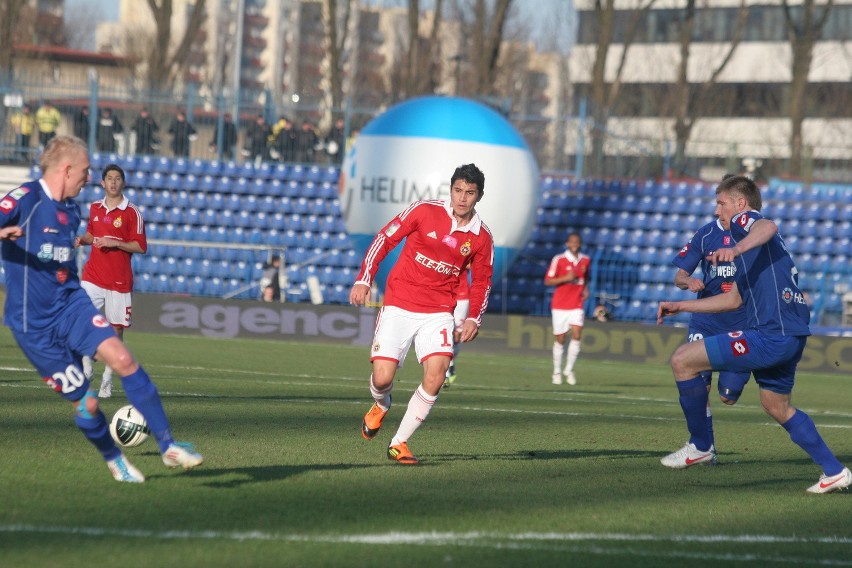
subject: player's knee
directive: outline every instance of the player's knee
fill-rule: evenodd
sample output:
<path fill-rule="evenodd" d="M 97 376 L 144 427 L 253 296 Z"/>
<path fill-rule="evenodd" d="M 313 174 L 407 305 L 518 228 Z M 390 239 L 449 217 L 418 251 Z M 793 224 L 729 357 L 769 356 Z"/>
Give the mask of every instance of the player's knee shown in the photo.
<path fill-rule="evenodd" d="M 734 406 L 737 402 L 737 399 L 730 399 L 720 394 L 720 401 L 726 405 Z"/>
<path fill-rule="evenodd" d="M 94 390 L 90 390 L 79 400 L 72 403 L 75 411 L 75 414 L 84 418 L 91 418 L 97 415 L 99 408 L 98 398 L 97 397 Z"/>

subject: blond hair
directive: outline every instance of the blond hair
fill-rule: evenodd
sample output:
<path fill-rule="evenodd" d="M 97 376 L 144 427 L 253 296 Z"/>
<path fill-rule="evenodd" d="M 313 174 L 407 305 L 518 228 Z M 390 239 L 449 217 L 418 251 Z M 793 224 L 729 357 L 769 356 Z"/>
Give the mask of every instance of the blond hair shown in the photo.
<path fill-rule="evenodd" d="M 43 175 L 52 167 L 56 166 L 76 153 L 86 154 L 88 150 L 86 143 L 76 136 L 64 135 L 58 135 L 51 139 L 48 143 L 41 157 L 40 164 Z"/>

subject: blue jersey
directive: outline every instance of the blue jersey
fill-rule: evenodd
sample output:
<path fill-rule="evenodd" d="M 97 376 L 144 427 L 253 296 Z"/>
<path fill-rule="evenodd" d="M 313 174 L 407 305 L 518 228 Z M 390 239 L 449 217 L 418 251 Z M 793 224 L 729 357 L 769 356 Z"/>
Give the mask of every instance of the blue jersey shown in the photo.
<path fill-rule="evenodd" d="M 671 261 L 674 265 L 691 275 L 699 265 L 703 274 L 704 289 L 696 294 L 699 299 L 729 292 L 733 286 L 736 267 L 734 263 L 721 263 L 715 266 L 706 260 L 707 255 L 720 248 L 725 248 L 733 246 L 730 232 L 723 229 L 717 219 L 700 228 L 691 239 Z M 690 321 L 690 333 L 694 329 L 702 332 L 704 336 L 726 332 L 746 329 L 747 325 L 745 307 L 743 306 L 734 311 L 717 313 L 692 313 Z"/>
<path fill-rule="evenodd" d="M 4 323 L 13 330 L 26 332 L 48 328 L 53 323 L 74 294 L 81 291 L 74 254 L 74 242 L 81 220 L 80 207 L 71 199 L 60 202 L 53 200 L 39 181 L 32 181 L 14 190 L 0 200 L 0 227 L 20 226 L 25 234 L 16 240 L 2 240 L 2 256 L 6 277 L 6 297 Z"/>
<path fill-rule="evenodd" d="M 748 251 L 735 259 L 737 269 L 735 279 L 745 307 L 749 328 L 757 329 L 765 333 L 790 336 L 810 336 L 809 324 L 810 312 L 798 283 L 797 271 L 780 235 L 776 233 L 767 243 Z M 745 238 L 756 221 L 763 218 L 758 211 L 748 211 L 737 214 L 731 221 L 731 237 L 735 244 Z"/>

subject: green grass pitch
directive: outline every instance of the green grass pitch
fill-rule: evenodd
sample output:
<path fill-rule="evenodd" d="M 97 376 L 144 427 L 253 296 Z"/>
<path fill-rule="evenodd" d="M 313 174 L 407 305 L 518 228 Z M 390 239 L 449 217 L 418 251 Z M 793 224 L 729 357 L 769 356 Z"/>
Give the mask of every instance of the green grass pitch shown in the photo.
<path fill-rule="evenodd" d="M 788 566 L 852 566 L 852 495 L 809 495 L 804 489 L 818 480 L 819 469 L 759 407 L 756 385 L 750 384 L 736 408 L 713 402 L 719 466 L 673 471 L 660 466 L 659 457 L 682 446 L 687 436 L 670 370 L 665 366 L 626 364 L 579 358 L 576 387 L 550 385 L 550 357 L 496 356 L 462 350 L 457 384 L 443 391 L 428 420 L 409 442 L 423 464 L 408 468 L 386 460 L 385 449 L 421 376 L 413 357 L 399 373 L 392 408 L 380 434 L 369 443 L 359 436 L 361 418 L 371 403 L 367 383 L 370 370 L 366 348 L 128 333 L 127 342 L 157 383 L 177 439 L 193 441 L 207 459 L 196 471 L 180 472 L 164 468 L 152 440 L 125 452 L 148 479 L 143 485 L 116 484 L 96 452 L 74 426 L 71 406 L 41 384 L 4 327 L 0 336 L 0 565 L 12 567 L 129 566 L 375 566 Z M 800 373 L 793 403 L 810 413 L 828 443 L 845 463 L 852 464 L 852 384 L 848 377 Z M 127 401 L 120 386 L 113 398 L 101 403 L 108 417 Z"/>

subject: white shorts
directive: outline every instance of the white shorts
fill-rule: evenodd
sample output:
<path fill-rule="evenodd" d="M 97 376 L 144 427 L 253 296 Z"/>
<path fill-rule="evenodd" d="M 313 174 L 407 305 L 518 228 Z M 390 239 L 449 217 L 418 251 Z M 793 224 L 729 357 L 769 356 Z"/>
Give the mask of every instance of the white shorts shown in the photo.
<path fill-rule="evenodd" d="M 583 327 L 584 321 L 584 310 L 581 308 L 577 309 L 565 310 L 552 309 L 552 326 L 554 335 L 561 335 L 567 333 L 571 327 Z"/>
<path fill-rule="evenodd" d="M 131 323 L 131 293 L 124 293 L 102 288 L 87 281 L 81 281 L 81 285 L 97 308 L 103 312 L 107 320 L 114 326 L 130 327 Z"/>
<path fill-rule="evenodd" d="M 458 300 L 453 315 L 456 331 L 461 331 L 469 312 L 469 306 L 470 302 L 468 298 L 462 300 Z"/>
<path fill-rule="evenodd" d="M 427 358 L 438 355 L 452 357 L 453 351 L 453 316 L 449 313 L 416 313 L 392 306 L 386 306 L 379 311 L 374 338 L 371 350 L 371 361 L 378 359 L 394 360 L 401 368 L 413 340 L 418 361 L 422 363 Z"/>

